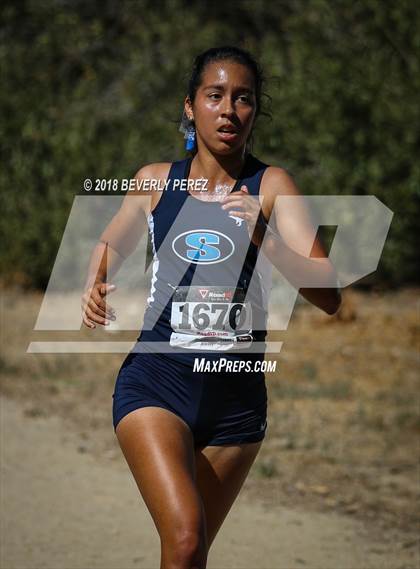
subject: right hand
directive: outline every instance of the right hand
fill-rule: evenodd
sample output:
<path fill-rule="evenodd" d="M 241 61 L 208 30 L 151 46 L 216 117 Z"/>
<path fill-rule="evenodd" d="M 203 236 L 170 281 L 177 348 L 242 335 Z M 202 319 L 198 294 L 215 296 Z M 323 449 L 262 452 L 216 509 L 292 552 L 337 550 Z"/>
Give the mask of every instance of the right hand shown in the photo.
<path fill-rule="evenodd" d="M 106 326 L 110 324 L 110 320 L 115 320 L 116 318 L 114 308 L 105 302 L 106 293 L 112 292 L 116 289 L 115 285 L 107 283 L 95 283 L 94 285 L 86 289 L 82 297 L 82 301 L 81 303 L 83 324 L 92 329 L 96 328 L 96 323 Z"/>

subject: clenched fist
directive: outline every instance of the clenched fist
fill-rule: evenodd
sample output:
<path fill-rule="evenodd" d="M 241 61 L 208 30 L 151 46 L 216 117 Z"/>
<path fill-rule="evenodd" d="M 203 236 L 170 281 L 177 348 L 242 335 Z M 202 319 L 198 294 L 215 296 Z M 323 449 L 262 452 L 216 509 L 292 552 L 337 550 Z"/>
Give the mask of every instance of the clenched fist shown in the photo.
<path fill-rule="evenodd" d="M 109 325 L 111 320 L 116 320 L 115 310 L 108 304 L 105 301 L 106 294 L 116 290 L 116 285 L 105 283 L 95 283 L 94 285 L 86 289 L 82 297 L 82 303 L 81 301 L 83 323 L 90 328 L 96 328 L 96 323 L 103 325 Z"/>

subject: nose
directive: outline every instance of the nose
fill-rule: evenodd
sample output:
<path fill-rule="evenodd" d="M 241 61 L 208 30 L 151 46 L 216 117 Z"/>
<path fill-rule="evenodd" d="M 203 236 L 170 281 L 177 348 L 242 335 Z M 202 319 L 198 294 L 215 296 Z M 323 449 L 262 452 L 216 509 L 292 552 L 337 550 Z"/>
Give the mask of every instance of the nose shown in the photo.
<path fill-rule="evenodd" d="M 222 110 L 222 116 L 230 116 L 235 113 L 234 107 L 233 106 L 232 101 L 230 97 L 226 97 L 224 101 L 224 102 Z"/>

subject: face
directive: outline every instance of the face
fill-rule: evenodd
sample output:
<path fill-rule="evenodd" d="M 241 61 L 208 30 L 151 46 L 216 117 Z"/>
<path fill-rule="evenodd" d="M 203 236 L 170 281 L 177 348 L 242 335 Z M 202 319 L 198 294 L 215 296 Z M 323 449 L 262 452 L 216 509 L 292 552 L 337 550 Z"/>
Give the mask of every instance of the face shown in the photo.
<path fill-rule="evenodd" d="M 212 152 L 216 154 L 230 154 L 244 148 L 249 135 L 252 129 L 256 111 L 255 87 L 253 73 L 245 66 L 236 62 L 224 61 L 218 61 L 207 65 L 204 70 L 201 82 L 192 105 L 187 97 L 185 104 L 185 109 L 187 116 L 194 119 L 198 147 L 203 144 Z"/>

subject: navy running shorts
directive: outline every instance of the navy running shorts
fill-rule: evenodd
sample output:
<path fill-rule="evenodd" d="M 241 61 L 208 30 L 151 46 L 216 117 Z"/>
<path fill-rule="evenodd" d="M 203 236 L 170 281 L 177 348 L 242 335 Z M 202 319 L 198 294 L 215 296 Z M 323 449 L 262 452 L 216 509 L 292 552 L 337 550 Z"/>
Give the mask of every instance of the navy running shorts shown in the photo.
<path fill-rule="evenodd" d="M 113 396 L 113 417 L 114 431 L 121 419 L 135 409 L 150 406 L 155 406 L 167 409 L 179 416 L 187 423 L 193 434 L 195 446 L 235 444 L 261 441 L 264 437 L 267 427 L 267 392 L 264 372 L 231 372 L 227 373 L 205 372 L 194 372 L 193 367 L 156 353 L 136 353 L 130 352 L 124 361 L 117 376 Z"/>

